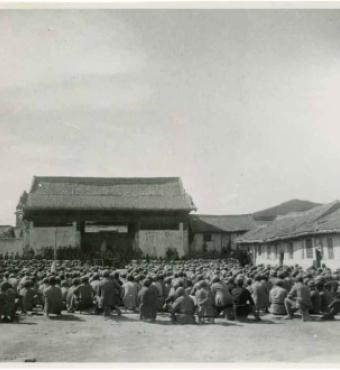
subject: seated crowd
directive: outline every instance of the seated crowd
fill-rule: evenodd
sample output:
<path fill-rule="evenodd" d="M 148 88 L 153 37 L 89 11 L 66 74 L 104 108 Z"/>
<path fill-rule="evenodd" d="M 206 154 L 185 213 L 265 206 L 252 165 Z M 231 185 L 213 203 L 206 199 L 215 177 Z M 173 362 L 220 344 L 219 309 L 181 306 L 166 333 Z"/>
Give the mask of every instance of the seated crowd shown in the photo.
<path fill-rule="evenodd" d="M 333 319 L 340 310 L 340 271 L 333 272 L 325 266 L 304 270 L 298 266 L 290 267 L 250 266 L 242 267 L 219 260 L 212 261 L 194 260 L 173 262 L 155 261 L 143 261 L 139 263 L 131 263 L 120 271 L 111 269 L 107 266 L 78 265 L 71 261 L 63 261 L 58 264 L 53 264 L 49 261 L 25 261 L 7 260 L 0 264 L 0 322 L 15 321 L 19 313 L 23 315 L 43 310 L 47 316 L 60 315 L 62 311 L 71 313 L 80 312 L 109 316 L 114 312 L 119 316 L 123 313 L 138 312 L 141 320 L 154 322 L 158 313 L 168 314 L 173 323 L 185 324 L 204 323 L 214 323 L 215 318 L 222 316 L 226 319 L 244 321 L 250 316 L 259 321 L 261 316 L 266 313 L 291 319 L 298 310 L 304 321 L 311 319 L 311 314 L 316 315 L 322 320 Z"/>

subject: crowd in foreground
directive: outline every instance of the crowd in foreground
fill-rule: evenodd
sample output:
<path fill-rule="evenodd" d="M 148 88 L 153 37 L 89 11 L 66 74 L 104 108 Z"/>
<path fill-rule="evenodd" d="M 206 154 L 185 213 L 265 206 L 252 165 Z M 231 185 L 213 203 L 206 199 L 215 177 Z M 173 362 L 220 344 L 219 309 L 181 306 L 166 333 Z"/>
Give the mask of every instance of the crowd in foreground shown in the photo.
<path fill-rule="evenodd" d="M 138 313 L 142 321 L 155 322 L 158 313 L 168 314 L 171 321 L 178 324 L 211 323 L 218 317 L 223 317 L 227 320 L 246 321 L 249 315 L 253 320 L 261 321 L 262 314 L 270 313 L 291 320 L 297 312 L 305 322 L 312 319 L 331 320 L 340 310 L 340 271 L 332 271 L 325 266 L 303 270 L 299 265 L 288 267 L 252 266 L 240 267 L 239 265 L 220 260 L 209 261 L 193 260 L 172 262 L 146 261 L 129 263 L 124 270 L 115 270 L 107 266 L 80 264 L 74 261 L 53 262 L 32 260 L 26 261 L 7 260 L 0 263 L 0 322 L 9 322 L 17 320 L 19 316 L 43 312 L 49 317 L 67 312 L 89 313 L 109 317 L 114 314 L 119 316 L 131 312 Z"/>

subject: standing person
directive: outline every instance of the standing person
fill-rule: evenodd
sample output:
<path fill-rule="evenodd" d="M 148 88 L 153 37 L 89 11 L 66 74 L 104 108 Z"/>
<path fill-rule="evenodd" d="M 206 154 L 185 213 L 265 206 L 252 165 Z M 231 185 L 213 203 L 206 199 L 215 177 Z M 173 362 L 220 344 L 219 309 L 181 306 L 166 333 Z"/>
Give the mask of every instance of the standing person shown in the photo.
<path fill-rule="evenodd" d="M 124 283 L 123 288 L 123 301 L 125 308 L 132 311 L 136 311 L 138 304 L 138 286 L 134 279 L 133 275 L 128 275 L 127 278 L 127 282 Z"/>
<path fill-rule="evenodd" d="M 207 282 L 203 280 L 203 281 L 200 282 L 198 290 L 197 290 L 195 295 L 198 312 L 199 323 L 214 323 L 215 311 L 213 305 L 213 297 L 211 291 Z"/>
<path fill-rule="evenodd" d="M 268 293 L 266 288 L 262 282 L 261 281 L 261 277 L 260 275 L 256 275 L 254 279 L 254 283 L 252 285 L 252 290 L 251 292 L 253 300 L 255 304 L 256 311 L 260 314 L 260 311 L 264 312 L 267 310 L 268 306 Z"/>
<path fill-rule="evenodd" d="M 303 278 L 301 275 L 296 278 L 296 282 L 289 293 L 285 301 L 285 305 L 287 313 L 287 319 L 292 319 L 294 315 L 294 311 L 300 309 L 302 316 L 302 321 L 308 321 L 310 318 L 309 314 L 309 310 L 312 308 L 312 304 L 311 299 L 310 290 L 307 285 L 303 282 Z"/>
<path fill-rule="evenodd" d="M 179 287 L 176 291 L 176 295 L 177 297 L 174 302 L 170 308 L 171 319 L 173 323 L 184 324 L 194 324 L 195 322 L 194 311 L 195 313 L 195 307 L 193 299 L 188 295 L 183 287 Z"/>
<path fill-rule="evenodd" d="M 145 279 L 143 286 L 139 293 L 140 311 L 140 319 L 142 320 L 154 322 L 156 320 L 158 301 L 158 297 L 155 293 L 153 289 L 151 289 L 151 280 L 149 279 Z"/>
<path fill-rule="evenodd" d="M 48 317 L 50 314 L 59 315 L 61 314 L 62 304 L 62 293 L 60 288 L 55 286 L 56 284 L 56 280 L 54 276 L 53 276 L 49 278 L 49 286 L 44 292 L 45 303 L 44 307 L 46 316 L 47 315 Z"/>

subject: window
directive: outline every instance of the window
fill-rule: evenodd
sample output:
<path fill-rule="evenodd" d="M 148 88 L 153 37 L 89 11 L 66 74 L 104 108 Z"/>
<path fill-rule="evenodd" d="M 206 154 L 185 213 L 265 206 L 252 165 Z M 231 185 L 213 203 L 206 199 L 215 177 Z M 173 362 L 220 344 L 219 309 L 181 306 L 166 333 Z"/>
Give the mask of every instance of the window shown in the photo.
<path fill-rule="evenodd" d="M 271 258 L 270 257 L 270 247 L 271 246 L 267 245 L 267 249 L 266 253 L 267 255 L 267 259 Z"/>
<path fill-rule="evenodd" d="M 306 258 L 313 258 L 313 248 L 312 239 L 306 239 L 305 244 L 306 254 Z"/>
<path fill-rule="evenodd" d="M 262 247 L 260 244 L 258 247 L 258 255 L 261 256 L 262 252 Z"/>
<path fill-rule="evenodd" d="M 294 258 L 293 257 L 294 252 L 293 247 L 293 243 L 291 242 L 289 242 L 287 246 L 287 252 L 290 259 Z"/>
<path fill-rule="evenodd" d="M 205 233 L 204 236 L 204 242 L 208 242 L 212 241 L 212 234 L 210 233 Z"/>
<path fill-rule="evenodd" d="M 334 259 L 334 254 L 333 243 L 333 239 L 332 237 L 328 237 L 327 240 L 327 247 L 328 255 L 328 259 Z"/>

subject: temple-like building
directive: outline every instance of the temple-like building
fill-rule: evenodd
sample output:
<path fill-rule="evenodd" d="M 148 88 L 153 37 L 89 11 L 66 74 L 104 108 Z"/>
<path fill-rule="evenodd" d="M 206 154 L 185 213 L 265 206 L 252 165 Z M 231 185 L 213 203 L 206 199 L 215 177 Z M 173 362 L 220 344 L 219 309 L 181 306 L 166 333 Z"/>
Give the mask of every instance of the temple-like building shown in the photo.
<path fill-rule="evenodd" d="M 139 250 L 145 255 L 156 257 L 164 257 L 169 250 L 176 250 L 179 256 L 187 255 L 189 246 L 188 236 L 189 222 L 189 213 L 196 208 L 190 196 L 185 191 L 180 178 L 175 177 L 141 178 L 53 177 L 41 177 L 35 176 L 33 180 L 30 191 L 24 196 L 20 205 L 17 209 L 17 224 L 26 224 L 24 243 L 26 249 L 33 249 L 37 254 L 43 248 L 49 247 L 56 248 L 66 247 L 81 248 L 84 253 L 95 254 L 99 252 L 104 253 L 108 250 Z"/>

